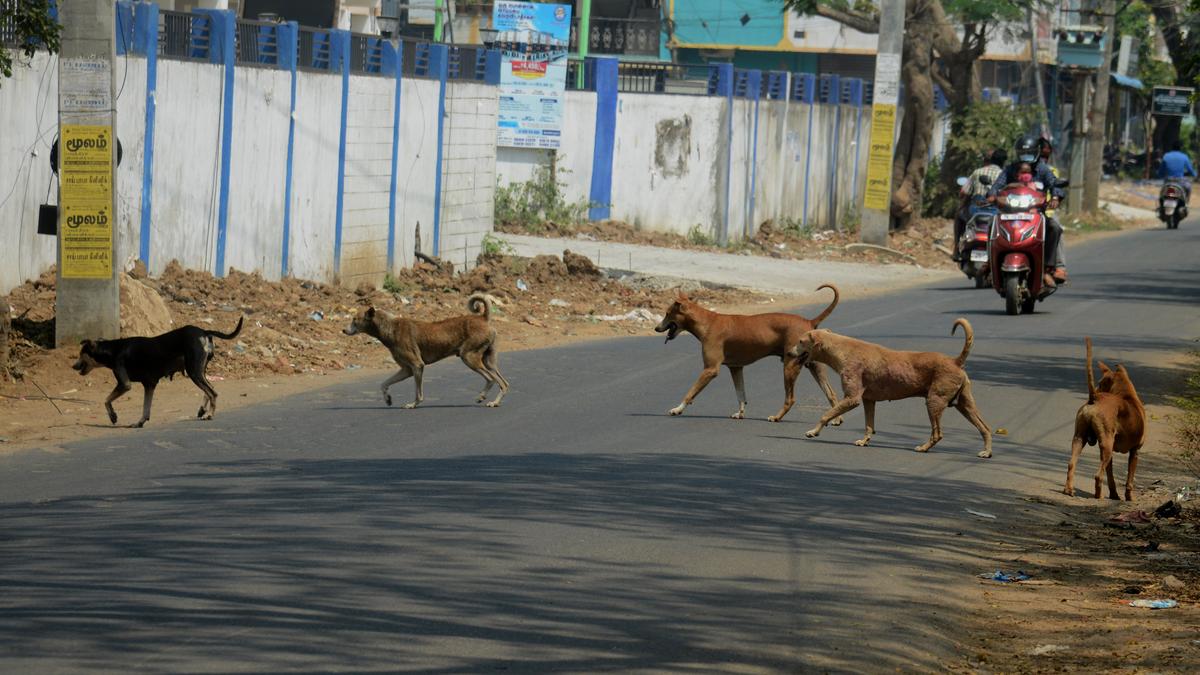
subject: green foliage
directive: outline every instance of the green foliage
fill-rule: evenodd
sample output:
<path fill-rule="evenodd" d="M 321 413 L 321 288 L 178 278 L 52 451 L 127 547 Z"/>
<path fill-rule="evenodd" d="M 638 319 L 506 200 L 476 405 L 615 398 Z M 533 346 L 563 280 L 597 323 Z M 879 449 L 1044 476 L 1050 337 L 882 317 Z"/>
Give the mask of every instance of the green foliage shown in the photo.
<path fill-rule="evenodd" d="M 542 233 L 555 228 L 572 228 L 585 221 L 588 210 L 592 205 L 585 200 L 569 203 L 562 190 L 565 184 L 554 179 L 548 166 L 538 166 L 529 181 L 514 183 L 496 189 L 494 207 L 494 216 L 497 223 L 509 226 L 514 226 L 531 233 Z"/>
<path fill-rule="evenodd" d="M 1200 476 L 1200 353 L 1192 352 L 1191 372 L 1186 382 L 1183 394 L 1172 399 L 1175 405 L 1180 408 L 1181 414 L 1172 416 L 1176 437 L 1180 445 L 1182 458 L 1194 475 Z"/>
<path fill-rule="evenodd" d="M 699 224 L 695 224 L 689 230 L 687 234 L 687 239 L 689 243 L 699 246 L 715 246 L 717 243 L 715 238 L 704 228 Z"/>
<path fill-rule="evenodd" d="M 8 24 L 13 27 L 16 38 L 16 44 L 12 46 L 0 45 L 0 73 L 4 78 L 11 77 L 13 64 L 13 48 L 22 53 L 30 60 L 41 46 L 51 53 L 59 51 L 61 27 L 50 15 L 51 0 L 19 0 L 14 3 L 0 3 L 0 24 Z"/>
<path fill-rule="evenodd" d="M 944 160 L 934 159 L 927 168 L 925 177 L 922 213 L 932 216 L 952 217 L 959 202 L 956 180 L 959 176 L 966 176 L 979 167 L 992 151 L 1003 148 L 1011 155 L 1017 140 L 1036 126 L 1042 110 L 1035 106 L 1015 106 L 999 102 L 982 102 L 971 105 L 952 121 L 953 132 L 948 136 Z"/>
<path fill-rule="evenodd" d="M 481 241 L 480 248 L 480 256 L 489 256 L 511 255 L 515 253 L 515 249 L 507 242 L 491 233 L 487 233 Z"/>
<path fill-rule="evenodd" d="M 816 231 L 813 223 L 804 223 L 801 219 L 789 218 L 779 224 L 779 228 L 785 234 L 796 238 L 805 239 L 811 238 Z"/>
<path fill-rule="evenodd" d="M 412 290 L 412 286 L 400 282 L 390 273 L 386 273 L 382 286 L 385 291 L 389 293 L 403 293 Z"/>
<path fill-rule="evenodd" d="M 1153 14 L 1149 5 L 1143 0 L 1134 0 L 1122 8 L 1117 14 L 1115 21 L 1117 36 L 1131 36 L 1138 41 L 1138 61 L 1137 70 L 1130 74 L 1143 82 L 1145 88 L 1136 94 L 1144 100 L 1148 101 L 1153 87 L 1175 84 L 1176 76 L 1175 68 L 1169 63 L 1158 61 L 1154 58 L 1154 45 L 1156 38 L 1156 33 L 1153 23 Z M 1114 44 L 1114 61 L 1119 51 L 1119 41 Z"/>

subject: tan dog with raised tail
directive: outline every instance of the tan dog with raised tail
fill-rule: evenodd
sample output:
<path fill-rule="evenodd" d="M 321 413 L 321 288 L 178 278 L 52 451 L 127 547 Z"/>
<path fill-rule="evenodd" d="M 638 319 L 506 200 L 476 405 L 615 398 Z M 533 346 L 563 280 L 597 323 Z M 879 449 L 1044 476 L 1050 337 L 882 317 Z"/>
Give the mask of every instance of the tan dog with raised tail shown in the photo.
<path fill-rule="evenodd" d="M 496 332 L 490 325 L 491 306 L 496 300 L 489 295 L 478 293 L 468 297 L 467 307 L 473 313 L 434 322 L 424 322 L 391 315 L 372 307 L 354 318 L 344 333 L 348 335 L 363 333 L 381 340 L 401 369 L 382 383 L 381 388 L 386 405 L 392 405 L 389 387 L 412 376 L 415 382 L 415 400 L 402 407 L 413 409 L 423 401 L 422 381 L 424 367 L 453 355 L 459 356 L 466 365 L 484 378 L 485 385 L 476 402 L 483 402 L 495 383 L 501 390 L 495 399 L 487 403 L 487 407 L 498 407 L 509 389 L 509 383 L 500 372 L 497 365 Z"/>
<path fill-rule="evenodd" d="M 841 375 L 844 397 L 821 417 L 816 427 L 805 433 L 808 438 L 816 437 L 827 423 L 863 404 L 866 420 L 866 435 L 854 444 L 866 446 L 875 433 L 874 416 L 876 402 L 896 400 L 919 396 L 925 398 L 932 434 L 927 442 L 915 448 L 916 452 L 926 452 L 942 439 L 941 417 L 946 407 L 952 405 L 979 430 L 985 447 L 977 456 L 981 458 L 991 458 L 991 432 L 979 413 L 971 392 L 971 383 L 963 367 L 973 344 L 973 329 L 965 318 L 955 320 L 951 336 L 961 324 L 965 333 L 965 345 L 956 359 L 939 353 L 890 350 L 879 345 L 836 334 L 826 330 L 817 330 L 806 333 L 790 351 L 802 363 L 824 363 Z"/>
<path fill-rule="evenodd" d="M 767 356 L 779 356 L 784 363 L 785 401 L 778 414 L 768 417 L 768 421 L 780 421 L 794 404 L 794 386 L 802 366 L 796 359 L 788 355 L 788 350 L 803 334 L 816 328 L 837 306 L 839 299 L 838 288 L 827 283 L 817 288 L 833 290 L 834 297 L 829 306 L 812 320 L 796 314 L 770 313 L 751 315 L 735 315 L 713 312 L 692 301 L 680 292 L 654 331 L 667 333 L 666 342 L 672 341 L 681 331 L 691 332 L 701 343 L 704 368 L 699 377 L 679 405 L 669 411 L 670 416 L 680 415 L 719 372 L 721 365 L 727 366 L 733 380 L 739 403 L 738 411 L 730 416 L 734 419 L 743 419 L 747 402 L 743 380 L 743 368 Z M 812 363 L 807 366 L 831 404 L 837 399 L 819 364 Z M 838 418 L 833 425 L 842 423 Z"/>
<path fill-rule="evenodd" d="M 1114 452 L 1129 454 L 1124 494 L 1126 500 L 1132 500 L 1134 478 L 1138 461 L 1138 453 L 1144 444 L 1146 436 L 1146 417 L 1144 407 L 1124 366 L 1119 364 L 1114 371 L 1101 362 L 1097 363 L 1103 373 L 1099 385 L 1095 385 L 1092 364 L 1092 346 L 1090 338 L 1085 338 L 1087 361 L 1088 400 L 1077 412 L 1064 494 L 1074 496 L 1073 482 L 1076 465 L 1084 445 L 1100 445 L 1100 467 L 1095 477 L 1094 498 L 1101 498 L 1102 478 L 1106 473 L 1110 499 L 1119 499 L 1112 465 Z"/>

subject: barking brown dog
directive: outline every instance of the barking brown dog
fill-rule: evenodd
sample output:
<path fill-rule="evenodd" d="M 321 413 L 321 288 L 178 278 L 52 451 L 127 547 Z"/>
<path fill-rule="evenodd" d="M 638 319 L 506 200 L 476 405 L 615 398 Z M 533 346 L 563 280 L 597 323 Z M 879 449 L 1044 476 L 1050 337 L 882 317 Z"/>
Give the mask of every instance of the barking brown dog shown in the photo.
<path fill-rule="evenodd" d="M 391 315 L 371 307 L 364 313 L 354 318 L 344 333 L 348 335 L 364 333 L 380 340 L 390 351 L 400 370 L 382 383 L 381 388 L 386 404 L 391 407 L 392 400 L 388 390 L 390 386 L 411 377 L 415 380 L 416 400 L 402 407 L 413 409 L 423 401 L 422 380 L 424 367 L 453 355 L 459 356 L 466 365 L 484 378 L 485 386 L 476 401 L 483 402 L 495 383 L 501 390 L 495 399 L 487 403 L 488 407 L 498 407 L 509 388 L 509 383 L 498 370 L 496 344 L 497 336 L 489 321 L 493 299 L 489 295 L 476 293 L 468 298 L 467 306 L 471 314 L 433 322 L 417 321 Z"/>
<path fill-rule="evenodd" d="M 735 419 L 743 419 L 747 402 L 743 381 L 743 368 L 767 356 L 779 356 L 784 362 L 785 401 L 778 414 L 767 418 L 771 421 L 780 421 L 794 404 L 794 386 L 802 365 L 794 357 L 788 356 L 788 350 L 803 334 L 816 328 L 838 306 L 839 294 L 835 286 L 827 284 L 817 287 L 833 290 L 834 298 L 830 305 L 812 321 L 795 314 L 773 313 L 750 315 L 728 315 L 707 310 L 680 293 L 654 331 L 667 333 L 666 342 L 672 340 L 682 331 L 689 331 L 701 342 L 704 369 L 681 403 L 669 411 L 669 415 L 679 415 L 718 374 L 721 365 L 728 366 L 737 394 L 740 408 L 731 417 Z M 837 398 L 818 363 L 811 363 L 808 368 L 832 405 Z"/>
<path fill-rule="evenodd" d="M 960 318 L 955 321 L 951 334 L 961 325 L 966 337 L 963 350 L 955 360 L 940 353 L 889 350 L 879 345 L 839 335 L 826 330 L 811 331 L 802 337 L 791 352 L 802 363 L 825 363 L 842 376 L 843 398 L 821 417 L 816 427 L 805 433 L 808 438 L 816 437 L 830 420 L 863 404 L 866 420 L 866 434 L 855 445 L 866 446 L 874 433 L 875 403 L 920 396 L 925 398 L 932 434 L 927 442 L 914 449 L 925 453 L 943 438 L 940 421 L 946 406 L 953 405 L 980 431 L 985 446 L 977 457 L 991 458 L 991 431 L 981 417 L 971 393 L 971 382 L 963 368 L 973 343 L 973 331 L 967 319 Z"/>
<path fill-rule="evenodd" d="M 1099 444 L 1101 457 L 1100 467 L 1095 477 L 1094 497 L 1101 498 L 1102 476 L 1106 473 L 1110 499 L 1119 499 L 1113 472 L 1113 452 L 1129 453 L 1128 467 L 1125 485 L 1125 499 L 1132 501 L 1134 477 L 1138 460 L 1138 453 L 1145 441 L 1146 429 L 1144 407 L 1124 366 L 1119 364 L 1115 370 L 1109 369 L 1103 362 L 1099 362 L 1102 376 L 1099 386 L 1095 386 L 1092 365 L 1092 346 L 1090 338 L 1085 338 L 1087 361 L 1088 400 L 1077 412 L 1064 494 L 1074 496 L 1073 482 L 1076 465 L 1085 444 L 1092 445 Z"/>

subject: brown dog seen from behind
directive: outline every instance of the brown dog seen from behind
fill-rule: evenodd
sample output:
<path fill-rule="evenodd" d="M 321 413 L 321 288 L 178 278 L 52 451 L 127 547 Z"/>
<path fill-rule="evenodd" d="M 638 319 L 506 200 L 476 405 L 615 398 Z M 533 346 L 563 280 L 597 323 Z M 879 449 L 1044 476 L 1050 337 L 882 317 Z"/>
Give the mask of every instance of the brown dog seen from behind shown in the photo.
<path fill-rule="evenodd" d="M 1145 409 L 1124 366 L 1119 364 L 1114 371 L 1099 361 L 1102 376 L 1099 386 L 1095 384 L 1092 363 L 1092 346 L 1090 338 L 1085 338 L 1087 364 L 1088 400 L 1077 412 L 1064 494 L 1074 496 L 1073 480 L 1076 466 L 1084 445 L 1100 445 L 1100 466 L 1095 478 L 1094 497 L 1100 499 L 1102 490 L 1102 479 L 1106 473 L 1110 499 L 1119 499 L 1113 469 L 1113 453 L 1125 453 L 1129 455 L 1124 494 L 1126 500 L 1132 500 L 1134 479 L 1140 450 L 1145 443 L 1146 429 Z"/>
<path fill-rule="evenodd" d="M 795 357 L 788 356 L 788 350 L 803 334 L 816 328 L 838 305 L 839 291 L 832 285 L 826 284 L 817 288 L 833 290 L 834 298 L 827 308 L 811 320 L 797 314 L 773 313 L 750 315 L 722 314 L 706 309 L 680 292 L 654 331 L 666 333 L 668 342 L 684 331 L 690 332 L 701 342 L 703 363 L 701 374 L 679 405 L 669 411 L 669 415 L 679 415 L 718 374 L 722 364 L 728 367 L 737 393 L 739 408 L 731 417 L 735 419 L 743 419 L 747 402 L 743 379 L 743 368 L 765 357 L 778 355 L 784 362 L 785 401 L 777 414 L 767 418 L 771 421 L 781 421 L 794 404 L 794 385 L 802 367 Z M 837 399 L 820 366 L 813 362 L 807 366 L 831 404 Z"/>
<path fill-rule="evenodd" d="M 414 408 L 423 401 L 422 380 L 425 366 L 451 356 L 458 356 L 470 368 L 485 379 L 485 387 L 477 398 L 477 403 L 485 400 L 493 385 L 499 385 L 500 391 L 495 399 L 487 403 L 487 407 L 498 407 L 509 389 L 509 383 L 499 371 L 497 361 L 497 335 L 489 321 L 493 299 L 489 295 L 477 293 L 469 297 L 467 303 L 470 314 L 432 322 L 419 321 L 392 315 L 372 307 L 355 317 L 344 333 L 348 335 L 364 333 L 380 340 L 400 366 L 400 370 L 382 383 L 381 388 L 386 405 L 392 405 L 389 387 L 410 377 L 415 381 L 415 400 L 403 407 Z"/>
<path fill-rule="evenodd" d="M 965 333 L 965 344 L 957 359 L 935 352 L 898 351 L 824 330 L 814 330 L 804 335 L 790 351 L 803 363 L 824 363 L 840 374 L 843 388 L 843 398 L 821 417 L 817 425 L 806 433 L 808 438 L 816 437 L 825 425 L 861 404 L 866 418 L 866 434 L 855 445 L 866 446 L 875 432 L 874 415 L 876 402 L 895 400 L 919 396 L 925 398 L 932 434 L 927 442 L 914 449 L 919 452 L 926 452 L 942 439 L 941 417 L 946 407 L 952 405 L 978 429 L 984 441 L 984 449 L 977 455 L 982 458 L 991 457 L 991 432 L 979 413 L 971 392 L 971 383 L 963 367 L 973 344 L 973 331 L 967 319 L 958 318 L 950 334 L 961 325 Z"/>

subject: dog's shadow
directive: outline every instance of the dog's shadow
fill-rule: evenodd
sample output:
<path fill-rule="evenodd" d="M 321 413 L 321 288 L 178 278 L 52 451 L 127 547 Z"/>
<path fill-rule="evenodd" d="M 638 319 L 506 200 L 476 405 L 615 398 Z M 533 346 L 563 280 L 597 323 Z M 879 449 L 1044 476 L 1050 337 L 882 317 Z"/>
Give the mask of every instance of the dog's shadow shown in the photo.
<path fill-rule="evenodd" d="M 853 441 L 862 436 L 844 440 L 826 439 L 823 435 L 812 439 L 805 436 L 760 435 L 760 438 L 775 440 L 792 441 L 819 445 L 828 448 L 848 449 L 859 451 L 882 450 L 891 451 L 895 450 L 904 451 L 915 454 L 923 454 L 914 452 L 913 448 L 922 441 L 915 441 L 910 446 L 896 441 L 883 443 L 878 442 L 874 437 L 867 446 L 856 446 Z"/>
<path fill-rule="evenodd" d="M 686 414 L 675 416 L 664 413 L 635 412 L 626 414 L 627 416 L 636 417 L 663 418 L 697 419 L 712 420 L 725 420 L 733 422 L 768 422 L 765 417 L 747 416 L 741 419 L 735 419 L 727 415 L 699 414 Z M 786 419 L 780 422 L 769 422 L 771 424 L 792 423 L 792 421 Z"/>
<path fill-rule="evenodd" d="M 373 405 L 361 405 L 329 406 L 318 408 L 319 410 L 340 411 L 370 410 L 410 412 L 428 409 L 452 409 L 475 408 L 485 408 L 485 404 L 422 404 L 414 408 L 404 408 L 403 404 L 388 406 L 381 403 Z"/>

